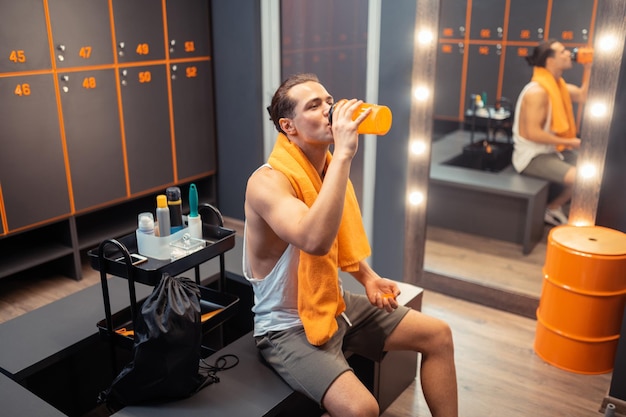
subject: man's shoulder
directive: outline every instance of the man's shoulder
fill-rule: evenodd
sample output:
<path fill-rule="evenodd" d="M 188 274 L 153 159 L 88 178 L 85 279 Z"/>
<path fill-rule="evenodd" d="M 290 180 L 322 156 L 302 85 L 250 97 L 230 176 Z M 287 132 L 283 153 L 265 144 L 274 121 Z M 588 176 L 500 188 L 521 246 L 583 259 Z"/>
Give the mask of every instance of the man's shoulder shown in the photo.
<path fill-rule="evenodd" d="M 549 96 L 547 90 L 542 86 L 538 83 L 532 82 L 526 87 L 523 99 L 525 101 L 543 101 L 547 100 Z"/>
<path fill-rule="evenodd" d="M 532 81 L 528 84 L 527 91 L 528 93 L 532 94 L 547 95 L 548 93 L 546 89 L 540 84 L 538 82 Z"/>
<path fill-rule="evenodd" d="M 264 197 L 265 196 L 271 196 L 276 194 L 285 192 L 294 195 L 291 184 L 288 178 L 284 173 L 266 164 L 260 167 L 251 174 L 247 181 L 246 194 L 249 196 L 256 195 Z"/>

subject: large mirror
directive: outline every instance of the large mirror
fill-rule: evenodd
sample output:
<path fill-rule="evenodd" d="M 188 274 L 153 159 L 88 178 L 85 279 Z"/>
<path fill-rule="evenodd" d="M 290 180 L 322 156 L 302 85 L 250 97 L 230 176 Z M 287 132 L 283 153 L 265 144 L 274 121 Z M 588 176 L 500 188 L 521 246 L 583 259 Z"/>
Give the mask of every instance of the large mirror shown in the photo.
<path fill-rule="evenodd" d="M 622 60 L 625 32 L 624 24 L 625 8 L 622 0 L 573 2 L 584 4 L 584 10 L 589 9 L 589 15 L 580 15 L 580 8 L 570 2 L 551 2 L 552 22 L 546 20 L 546 3 L 537 1 L 511 1 L 504 11 L 504 2 L 475 2 L 474 10 L 462 10 L 467 2 L 440 1 L 439 52 L 437 56 L 438 77 L 442 72 L 450 74 L 450 80 L 434 92 L 437 97 L 451 95 L 455 85 L 477 83 L 476 71 L 484 72 L 483 76 L 499 78 L 498 87 L 483 94 L 500 98 L 505 94 L 516 95 L 520 88 L 507 81 L 507 72 L 520 75 L 519 70 L 510 67 L 511 57 L 537 42 L 524 41 L 498 42 L 497 37 L 515 36 L 546 37 L 571 39 L 563 43 L 570 48 L 582 43 L 592 45 L 595 51 L 593 68 L 590 74 L 580 72 L 578 76 L 591 76 L 587 105 L 577 111 L 583 140 L 580 157 L 583 162 L 592 162 L 597 168 L 597 181 L 578 181 L 570 210 L 570 221 L 588 225 L 594 223 L 605 153 L 608 141 L 612 108 Z M 424 274 L 419 283 L 425 287 L 502 309 L 533 317 L 541 293 L 547 236 L 551 227 L 541 223 L 528 226 L 526 241 L 516 222 L 523 225 L 528 219 L 516 219 L 515 212 L 529 212 L 530 195 L 543 199 L 541 184 L 518 184 L 513 174 L 506 174 L 511 178 L 493 180 L 503 196 L 517 193 L 520 199 L 495 198 L 489 201 L 481 191 L 485 187 L 484 178 L 472 172 L 459 170 L 440 172 L 435 180 L 431 176 L 441 162 L 439 140 L 446 135 L 454 135 L 453 131 L 438 131 L 436 122 L 432 144 L 429 198 L 445 197 L 447 207 L 439 207 L 435 216 L 429 211 L 424 260 Z M 464 224 L 475 222 L 495 228 L 494 234 L 467 232 Z M 498 18 L 489 19 L 493 13 L 513 16 L 513 9 L 523 7 L 529 9 L 524 13 L 515 13 L 516 19 L 498 24 Z M 449 181 L 448 174 L 460 177 L 461 186 L 455 189 L 436 188 Z M 454 111 L 466 112 L 470 97 L 459 97 L 453 98 L 461 103 Z M 587 21 L 587 25 L 581 24 L 582 30 L 569 30 L 569 25 L 574 25 L 570 16 L 577 14 L 578 21 Z M 462 216 L 452 214 L 463 195 L 468 196 L 463 202 L 466 213 Z M 464 12 L 465 25 L 446 24 L 458 13 Z M 599 103 L 608 111 L 599 117 L 590 109 Z M 473 37 L 490 36 L 495 33 L 496 41 L 471 41 Z M 428 124 L 432 120 L 422 119 L 415 112 L 412 124 Z M 459 73 L 455 78 L 450 63 L 460 59 Z M 472 68 L 471 57 L 487 66 Z M 498 219 L 494 213 L 509 213 L 509 220 Z M 510 242 L 497 234 L 506 235 L 507 227 L 512 229 Z M 531 78 L 528 74 L 516 82 L 522 86 Z M 563 76 L 577 76 L 580 67 Z M 446 35 L 454 37 L 449 43 L 440 38 Z M 453 57 L 447 59 L 441 51 L 454 53 Z M 438 215 L 444 219 L 439 223 L 430 221 Z M 542 31 L 546 24 L 552 24 L 550 32 Z M 459 128 L 471 131 L 471 126 L 460 124 Z M 487 3 L 494 3 L 493 8 L 481 9 Z M 542 21 L 535 23 L 537 14 L 542 14 Z M 442 111 L 436 103 L 434 112 Z M 478 128 L 474 139 L 480 140 Z M 467 134 L 460 142 L 467 144 Z M 466 17 L 473 11 L 475 17 Z M 459 152 L 464 145 L 457 145 Z"/>

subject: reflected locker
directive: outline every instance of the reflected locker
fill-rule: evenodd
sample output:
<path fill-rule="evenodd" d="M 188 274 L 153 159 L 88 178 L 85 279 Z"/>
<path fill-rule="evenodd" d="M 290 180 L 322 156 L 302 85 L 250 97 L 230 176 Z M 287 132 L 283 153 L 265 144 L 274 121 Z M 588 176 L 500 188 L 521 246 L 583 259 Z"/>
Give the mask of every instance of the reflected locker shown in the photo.
<path fill-rule="evenodd" d="M 496 96 L 500 64 L 501 44 L 489 44 L 479 45 L 470 45 L 469 49 L 467 77 L 467 84 L 465 98 L 465 106 L 469 106 L 471 94 L 479 94 L 486 93 L 487 99 L 486 105 L 492 105 L 500 98 Z"/>
<path fill-rule="evenodd" d="M 466 35 L 466 23 L 467 5 L 465 1 L 451 0 L 440 0 L 441 2 L 439 25 L 439 40 L 460 39 L 464 39 Z"/>
<path fill-rule="evenodd" d="M 441 43 L 438 45 L 437 60 L 437 69 L 435 79 L 434 115 L 441 117 L 454 118 L 459 118 L 459 108 L 461 89 L 463 61 L 465 50 L 464 43 Z"/>
<path fill-rule="evenodd" d="M 594 1 L 590 0 L 553 0 L 552 5 L 549 37 L 556 39 L 564 43 L 579 43 L 586 44 L 589 40 L 589 31 L 593 14 Z"/>
<path fill-rule="evenodd" d="M 545 35 L 546 17 L 548 3 L 541 1 L 515 0 L 511 0 L 508 22 L 507 40 L 510 41 L 536 42 L 544 40 Z"/>
<path fill-rule="evenodd" d="M 451 0 L 442 0 L 439 27 L 439 37 L 440 41 L 437 54 L 437 70 L 435 76 L 434 116 L 439 118 L 458 119 L 460 113 L 459 108 L 463 70 L 463 59 L 466 48 L 465 40 L 466 34 L 467 3 Z"/>
<path fill-rule="evenodd" d="M 506 53 L 502 91 L 502 97 L 508 99 L 514 109 L 519 95 L 524 86 L 531 80 L 533 72 L 532 68 L 527 62 L 525 57 L 533 53 L 534 46 L 507 46 Z"/>
<path fill-rule="evenodd" d="M 470 37 L 471 40 L 492 40 L 499 41 L 503 39 L 504 18 L 505 8 L 505 1 L 499 0 L 482 0 L 472 2 Z"/>
<path fill-rule="evenodd" d="M 15 229 L 52 218 L 70 214 L 70 208 L 68 188 L 56 101 L 53 74 L 45 74 L 0 78 L 0 123 L 3 139 L 0 151 L 0 179 L 9 230 Z"/>

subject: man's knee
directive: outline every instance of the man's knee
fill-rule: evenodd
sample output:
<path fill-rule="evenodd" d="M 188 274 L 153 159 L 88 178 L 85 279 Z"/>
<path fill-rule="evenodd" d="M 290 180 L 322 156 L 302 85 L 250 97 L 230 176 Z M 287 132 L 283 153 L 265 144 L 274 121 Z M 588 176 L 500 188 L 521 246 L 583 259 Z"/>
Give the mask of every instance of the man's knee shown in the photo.
<path fill-rule="evenodd" d="M 452 354 L 454 350 L 454 347 L 452 331 L 449 325 L 444 321 L 438 320 L 435 328 L 432 334 L 430 342 L 424 354 L 436 353 L 441 354 Z"/>
<path fill-rule="evenodd" d="M 564 184 L 566 187 L 570 187 L 574 185 L 577 173 L 577 171 L 576 167 L 571 167 L 566 173 L 564 180 Z"/>

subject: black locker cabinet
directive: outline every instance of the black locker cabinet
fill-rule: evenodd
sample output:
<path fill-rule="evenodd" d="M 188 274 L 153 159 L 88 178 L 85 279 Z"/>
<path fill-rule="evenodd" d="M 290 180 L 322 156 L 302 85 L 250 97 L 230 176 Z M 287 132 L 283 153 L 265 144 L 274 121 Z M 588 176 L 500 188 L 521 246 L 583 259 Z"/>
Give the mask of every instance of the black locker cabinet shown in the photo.
<path fill-rule="evenodd" d="M 22 227 L 49 219 L 70 214 L 70 206 L 62 140 L 61 138 L 54 83 L 54 78 L 52 74 L 22 75 L 11 77 L 0 77 L 0 124 L 3 138 L 0 146 L 0 179 L 9 230 Z"/>
<path fill-rule="evenodd" d="M 2 19 L 0 26 L 0 73 L 6 73 L 47 69 L 51 69 L 51 62 L 44 9 L 41 0 L 23 0 L 19 1 L 0 1 L 0 15 Z"/>
<path fill-rule="evenodd" d="M 434 114 L 438 116 L 456 119 L 459 117 L 460 96 L 463 71 L 462 72 L 465 49 L 464 44 L 460 42 L 454 43 L 447 42 L 438 44 L 438 51 L 436 61 L 437 68 L 435 78 Z M 463 104 L 461 111 L 465 106 Z"/>
<path fill-rule="evenodd" d="M 168 36 L 169 42 L 168 46 L 170 59 L 175 59 L 195 57 L 208 57 L 213 54 L 210 49 L 211 42 L 209 26 L 209 2 L 205 1 L 189 0 L 166 1 L 167 11 L 167 16 Z"/>
<path fill-rule="evenodd" d="M 504 35 L 505 2 L 498 0 L 484 0 L 472 2 L 470 33 L 471 44 L 467 50 L 468 54 L 467 73 L 467 80 L 465 94 L 465 106 L 470 106 L 469 100 L 472 94 L 479 94 L 486 93 L 487 99 L 486 105 L 493 105 L 497 99 L 498 83 Z M 487 41 L 496 41 L 496 44 Z"/>
<path fill-rule="evenodd" d="M 176 153 L 178 178 L 182 180 L 200 175 L 214 172 L 217 167 L 216 155 L 214 151 L 215 147 L 214 117 L 212 79 L 211 67 L 208 61 L 174 64 L 171 71 L 172 97 L 173 101 Z"/>
<path fill-rule="evenodd" d="M 524 45 L 514 46 L 510 45 L 506 47 L 506 54 L 504 66 L 504 71 L 502 89 L 502 96 L 510 101 L 512 108 L 514 109 L 519 95 L 524 86 L 532 79 L 533 69 L 527 62 L 525 57 L 533 53 L 534 46 Z"/>
<path fill-rule="evenodd" d="M 462 110 L 459 106 L 463 73 L 463 62 L 467 47 L 465 40 L 467 34 L 466 29 L 467 7 L 466 2 L 451 0 L 441 0 L 439 28 L 439 42 L 436 63 L 437 67 L 435 81 L 434 114 L 440 117 L 458 119 Z"/>
<path fill-rule="evenodd" d="M 119 63 L 160 60 L 165 59 L 165 48 L 162 3 L 158 1 L 148 0 L 135 0 L 131 1 L 121 0 L 112 0 L 115 31 L 117 59 Z M 140 21 L 141 25 L 136 24 Z"/>
<path fill-rule="evenodd" d="M 60 94 L 63 111 L 63 116 L 75 207 L 78 211 L 126 197 L 126 189 L 125 172 L 116 89 L 115 71 L 111 69 L 59 73 Z"/>
<path fill-rule="evenodd" d="M 536 42 L 544 40 L 546 29 L 547 9 L 548 5 L 547 1 L 510 0 L 510 4 L 507 36 L 507 40 L 513 42 Z M 509 51 L 506 52 L 508 57 Z"/>
<path fill-rule="evenodd" d="M 586 44 L 589 40 L 589 32 L 591 24 L 591 18 L 593 15 L 594 0 L 553 0 L 552 4 L 549 37 L 557 39 L 565 44 L 569 43 Z"/>
<path fill-rule="evenodd" d="M 128 172 L 131 194 L 137 193 L 156 188 L 174 181 L 172 153 L 172 137 L 170 133 L 170 125 L 167 78 L 165 65 L 138 66 L 132 66 L 120 69 L 120 77 L 125 140 L 127 154 Z"/>
<path fill-rule="evenodd" d="M 483 41 L 488 40 L 501 41 L 504 37 L 504 20 L 505 6 L 506 2 L 501 0 L 481 0 L 472 2 L 470 33 L 471 40 L 479 40 Z"/>
<path fill-rule="evenodd" d="M 487 102 L 484 105 L 493 105 L 498 98 L 497 93 L 501 54 L 501 44 L 471 44 L 467 52 L 469 54 L 468 59 L 467 79 L 465 97 L 465 106 L 470 107 L 470 98 L 472 94 L 479 94 L 486 93 Z"/>
<path fill-rule="evenodd" d="M 104 1 L 62 0 L 48 0 L 48 4 L 56 67 L 59 69 L 86 66 L 113 64 L 113 46 L 112 44 L 110 16 L 108 2 Z"/>
<path fill-rule="evenodd" d="M 195 58 L 199 61 L 181 63 L 177 62 L 170 65 L 171 90 L 172 94 L 177 175 L 179 180 L 205 175 L 215 172 L 217 168 L 215 148 L 216 144 L 214 110 L 213 76 L 211 62 L 212 56 L 208 15 L 208 2 L 192 0 L 167 2 L 167 17 L 169 48 L 169 57 L 173 60 L 185 58 Z"/>
<path fill-rule="evenodd" d="M 439 36 L 439 40 L 460 39 L 464 39 L 466 35 L 466 25 L 467 5 L 465 1 L 451 0 L 440 0 Z"/>

